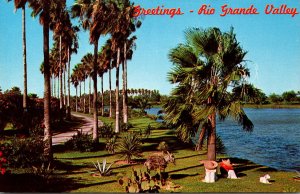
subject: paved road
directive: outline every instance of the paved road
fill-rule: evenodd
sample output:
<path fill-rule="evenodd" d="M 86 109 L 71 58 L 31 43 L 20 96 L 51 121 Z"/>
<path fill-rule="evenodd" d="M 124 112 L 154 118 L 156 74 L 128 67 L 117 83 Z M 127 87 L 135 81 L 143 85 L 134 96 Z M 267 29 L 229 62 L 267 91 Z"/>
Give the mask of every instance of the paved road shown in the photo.
<path fill-rule="evenodd" d="M 77 134 L 78 131 L 82 130 L 83 133 L 92 134 L 93 122 L 93 118 L 86 116 L 80 114 L 72 113 L 72 116 L 81 118 L 82 120 L 82 122 L 81 127 L 73 129 L 73 130 L 62 133 L 59 133 L 52 136 L 52 145 L 56 145 L 61 144 L 72 138 L 73 135 Z M 103 124 L 99 119 L 99 125 L 101 125 Z"/>

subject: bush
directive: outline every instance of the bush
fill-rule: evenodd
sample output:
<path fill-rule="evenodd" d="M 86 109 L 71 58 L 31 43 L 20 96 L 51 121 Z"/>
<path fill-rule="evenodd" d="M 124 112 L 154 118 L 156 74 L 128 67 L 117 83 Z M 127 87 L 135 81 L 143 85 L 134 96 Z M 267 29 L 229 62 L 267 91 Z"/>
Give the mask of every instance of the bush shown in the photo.
<path fill-rule="evenodd" d="M 7 160 L 2 150 L 0 150 L 0 176 L 5 174 L 7 170 Z"/>
<path fill-rule="evenodd" d="M 106 148 L 109 153 L 114 154 L 115 152 L 115 150 L 117 146 L 117 138 L 115 134 L 112 138 L 107 139 L 106 144 Z"/>
<path fill-rule="evenodd" d="M 80 131 L 69 140 L 66 142 L 65 143 L 66 148 L 71 150 L 84 152 L 88 152 L 93 150 L 94 148 L 94 144 L 90 135 L 82 133 L 82 131 Z"/>
<path fill-rule="evenodd" d="M 121 123 L 121 130 L 122 132 L 126 132 L 131 128 L 134 126 L 130 123 Z"/>
<path fill-rule="evenodd" d="M 150 136 L 151 132 L 152 128 L 153 129 L 149 123 L 148 126 L 143 130 L 143 134 L 145 138 L 148 138 Z"/>
<path fill-rule="evenodd" d="M 169 148 L 168 144 L 164 141 L 163 141 L 161 142 L 160 142 L 157 148 L 157 150 L 164 152 L 162 153 L 167 153 L 167 152 Z"/>
<path fill-rule="evenodd" d="M 7 155 L 6 154 L 7 158 L 9 165 L 9 166 L 16 167 L 31 167 L 35 165 L 39 165 L 46 161 L 46 159 L 43 154 L 44 150 L 44 147 L 43 142 L 41 137 L 33 137 L 21 139 L 15 137 L 12 141 L 11 143 L 5 145 L 4 144 Z"/>
<path fill-rule="evenodd" d="M 104 123 L 103 126 L 98 127 L 98 133 L 100 138 L 112 138 L 114 134 L 114 129 L 113 131 L 112 123 L 110 124 Z"/>
<path fill-rule="evenodd" d="M 122 137 L 120 142 L 118 146 L 118 150 L 120 153 L 127 161 L 129 164 L 131 161 L 132 157 L 139 157 L 143 156 L 141 154 L 142 150 L 141 149 L 141 141 L 140 137 L 138 133 L 130 133 L 128 132 Z"/>
<path fill-rule="evenodd" d="M 0 126 L 0 131 L 3 130 L 7 123 L 11 123 L 14 129 L 23 129 L 27 130 L 38 129 L 43 129 L 43 116 L 44 100 L 34 97 L 28 97 L 27 102 L 27 110 L 24 111 L 22 101 L 23 97 L 19 88 L 15 87 L 10 90 L 3 92 L 5 93 L 0 93 L 0 119 L 1 117 Z M 60 120 L 61 114 L 60 115 L 59 100 L 52 97 L 51 102 L 51 123 L 56 122 Z"/>

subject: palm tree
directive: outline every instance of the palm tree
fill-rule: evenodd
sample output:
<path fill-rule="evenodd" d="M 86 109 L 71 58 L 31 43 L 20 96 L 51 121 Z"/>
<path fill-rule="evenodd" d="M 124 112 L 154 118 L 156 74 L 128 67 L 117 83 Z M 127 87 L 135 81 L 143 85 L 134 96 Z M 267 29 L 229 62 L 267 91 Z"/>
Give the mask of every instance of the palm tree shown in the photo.
<path fill-rule="evenodd" d="M 77 96 L 78 98 L 77 92 L 77 88 L 79 84 L 79 80 L 78 79 L 76 65 L 73 70 L 73 72 L 71 76 L 71 81 L 74 86 L 76 91 L 75 100 L 75 111 L 78 112 L 78 101 Z"/>
<path fill-rule="evenodd" d="M 50 102 L 51 96 L 50 77 L 51 77 L 49 61 L 49 42 L 50 16 L 53 16 L 51 11 L 50 10 L 51 6 L 55 7 L 64 3 L 63 1 L 53 0 L 28 0 L 29 4 L 29 7 L 31 7 L 33 11 L 33 15 L 35 16 L 39 15 L 40 17 L 40 23 L 42 24 L 43 28 L 43 42 L 44 64 L 44 127 L 45 125 L 44 132 L 44 155 L 50 160 L 52 160 L 53 156 L 52 149 L 52 142 L 51 127 L 50 120 L 51 122 L 50 113 Z"/>
<path fill-rule="evenodd" d="M 74 17 L 80 17 L 82 25 L 85 30 L 89 29 L 90 33 L 90 44 L 94 44 L 94 51 L 93 72 L 97 72 L 98 47 L 100 36 L 106 34 L 110 32 L 113 26 L 114 18 L 115 20 L 116 7 L 113 3 L 109 1 L 91 0 L 85 1 L 87 0 L 76 0 L 72 8 L 72 12 Z M 93 102 L 94 112 L 93 141 L 98 144 L 98 129 L 97 131 L 98 126 L 97 105 L 97 74 L 95 73 L 93 75 L 94 89 Z"/>
<path fill-rule="evenodd" d="M 134 9 L 134 5 L 129 2 L 131 1 L 127 0 L 122 0 L 124 1 L 118 1 L 118 6 L 120 11 L 118 15 L 118 21 L 113 33 L 118 37 L 118 40 L 123 53 L 122 60 L 122 69 L 123 75 L 122 73 L 123 85 L 122 93 L 123 97 L 123 122 L 126 123 L 128 122 L 128 107 L 127 103 L 128 99 L 127 92 L 127 58 L 128 56 L 132 57 L 132 52 L 131 48 L 132 48 L 134 44 L 133 44 L 136 37 L 131 37 L 133 38 L 128 39 L 133 32 L 137 29 L 135 28 L 140 27 L 141 23 L 140 21 L 135 19 L 133 16 Z"/>
<path fill-rule="evenodd" d="M 98 70 L 98 75 L 100 76 L 101 80 L 101 116 L 104 116 L 104 97 L 103 82 L 103 78 L 104 74 L 110 67 L 110 61 L 111 59 L 107 57 L 111 57 L 112 56 L 107 56 L 107 45 L 104 45 L 99 53 L 98 62 L 99 63 Z"/>
<path fill-rule="evenodd" d="M 68 48 L 67 47 L 68 63 L 68 77 L 67 81 L 68 85 L 68 89 L 67 106 L 66 112 L 67 116 L 67 120 L 71 118 L 70 99 L 70 83 L 71 79 L 70 74 L 70 70 L 71 54 L 73 53 L 77 53 L 78 45 L 78 40 L 77 33 L 79 30 L 80 29 L 76 26 L 72 26 L 72 24 L 70 25 L 68 25 L 67 35 L 66 36 L 65 35 Z M 69 14 L 68 16 L 69 22 L 67 23 L 71 23 L 70 21 Z"/>
<path fill-rule="evenodd" d="M 25 13 L 26 11 L 25 7 L 27 2 L 27 0 L 14 0 L 14 3 L 15 9 L 22 9 L 22 33 L 23 51 L 23 62 L 24 76 L 23 74 L 24 80 L 24 86 L 23 103 L 23 107 L 26 113 L 27 109 L 27 61 L 26 56 L 27 58 L 26 51 L 26 17 Z M 9 3 L 12 0 L 8 0 Z"/>
<path fill-rule="evenodd" d="M 229 116 L 241 123 L 246 131 L 252 130 L 253 125 L 243 110 L 241 103 L 241 96 L 248 94 L 243 90 L 235 90 L 235 88 L 242 87 L 246 84 L 246 78 L 250 76 L 249 70 L 246 67 L 244 58 L 246 53 L 238 43 L 232 28 L 229 32 L 222 33 L 218 28 L 210 28 L 205 30 L 197 28 L 190 28 L 185 33 L 187 42 L 184 44 L 180 44 L 169 52 L 169 59 L 174 65 L 174 67 L 168 76 L 170 82 L 177 85 L 172 92 L 172 97 L 164 106 L 166 113 L 166 120 L 176 126 L 178 134 L 182 140 L 189 141 L 191 137 L 197 133 L 198 129 L 201 130 L 199 137 L 199 143 L 203 142 L 203 139 L 207 133 L 207 160 L 216 160 L 216 114 L 222 121 Z M 243 91 L 244 94 L 238 93 L 238 91 Z"/>
<path fill-rule="evenodd" d="M 112 115 L 112 98 L 111 81 L 111 69 L 113 68 L 112 63 L 114 53 L 113 52 L 111 48 L 112 47 L 111 43 L 111 39 L 108 39 L 103 47 L 103 61 L 105 64 L 105 65 L 109 72 L 109 116 L 111 119 Z"/>
<path fill-rule="evenodd" d="M 93 55 L 91 53 L 87 53 L 81 60 L 82 63 L 85 64 L 87 74 L 89 78 L 89 115 L 91 112 L 91 89 L 90 85 L 91 87 L 90 80 L 91 82 L 91 78 L 93 75 Z"/>

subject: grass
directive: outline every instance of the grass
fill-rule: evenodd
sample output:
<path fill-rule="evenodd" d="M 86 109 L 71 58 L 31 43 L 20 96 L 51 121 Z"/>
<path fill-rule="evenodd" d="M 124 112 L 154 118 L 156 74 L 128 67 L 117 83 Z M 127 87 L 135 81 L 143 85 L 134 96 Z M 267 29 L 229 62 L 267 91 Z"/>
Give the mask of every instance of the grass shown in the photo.
<path fill-rule="evenodd" d="M 140 159 L 136 160 L 137 164 L 127 165 L 129 164 L 114 164 L 112 167 L 112 175 L 105 177 L 97 177 L 91 176 L 92 172 L 97 172 L 92 163 L 106 158 L 108 163 L 115 161 L 122 160 L 121 155 L 117 153 L 113 155 L 104 150 L 93 152 L 86 152 L 64 151 L 63 146 L 58 146 L 54 148 L 55 165 L 55 177 L 46 188 L 52 192 L 125 192 L 124 188 L 117 183 L 117 177 L 121 174 L 130 174 L 132 168 L 145 170 L 143 163 L 149 154 L 155 151 L 160 141 L 166 141 L 174 154 L 176 159 L 176 165 L 169 164 L 166 171 L 173 182 L 181 186 L 180 192 L 282 192 L 286 191 L 291 192 L 300 192 L 300 183 L 292 179 L 297 173 L 279 171 L 263 166 L 255 164 L 250 161 L 233 158 L 231 160 L 239 165 L 236 168 L 237 175 L 242 179 L 234 180 L 221 178 L 216 182 L 212 184 L 200 182 L 204 177 L 204 167 L 198 161 L 206 158 L 206 154 L 204 151 L 198 152 L 194 151 L 192 146 L 178 141 L 172 130 L 160 129 L 158 123 L 148 118 L 135 118 L 128 121 L 133 124 L 132 130 L 137 130 L 145 128 L 149 124 L 154 127 L 149 138 L 144 140 L 143 147 L 143 156 L 144 160 Z M 5 180 L 0 175 L 0 191 L 12 192 L 41 191 L 39 184 L 33 184 L 29 174 L 23 173 L 15 173 L 13 168 L 13 174 L 9 175 Z M 259 184 L 259 177 L 267 173 L 271 176 L 272 185 Z M 109 123 L 114 121 L 107 118 L 100 117 L 101 120 Z M 218 155 L 218 159 L 226 156 Z M 12 187 L 18 182 L 18 187 Z M 102 138 L 100 142 L 106 142 Z M 160 192 L 168 192 L 161 189 Z"/>

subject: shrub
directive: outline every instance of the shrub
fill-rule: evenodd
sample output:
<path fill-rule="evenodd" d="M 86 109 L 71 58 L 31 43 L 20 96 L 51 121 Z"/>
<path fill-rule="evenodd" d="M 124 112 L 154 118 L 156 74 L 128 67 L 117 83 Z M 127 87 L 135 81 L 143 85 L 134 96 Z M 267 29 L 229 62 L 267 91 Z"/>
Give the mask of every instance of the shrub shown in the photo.
<path fill-rule="evenodd" d="M 112 128 L 112 123 L 110 124 L 104 123 L 102 126 L 98 127 L 98 131 L 99 137 L 104 138 L 112 138 L 114 134 L 113 127 Z"/>
<path fill-rule="evenodd" d="M 73 135 L 73 137 L 65 143 L 66 148 L 69 149 L 77 151 L 85 152 L 92 151 L 94 148 L 94 144 L 90 135 L 86 134 L 85 134 L 81 131 L 80 131 L 75 135 Z"/>
<path fill-rule="evenodd" d="M 152 128 L 153 129 L 149 123 L 148 126 L 143 130 L 143 134 L 145 138 L 148 138 L 150 136 L 151 132 Z"/>
<path fill-rule="evenodd" d="M 41 166 L 32 166 L 33 172 L 34 175 L 41 178 L 47 185 L 50 181 L 53 175 L 54 171 L 54 167 L 50 167 L 51 165 L 50 161 L 47 166 L 46 168 L 45 163 L 42 163 Z"/>
<path fill-rule="evenodd" d="M 164 152 L 162 153 L 167 153 L 167 152 L 169 148 L 168 144 L 164 141 L 163 141 L 161 142 L 160 142 L 157 148 L 157 150 Z"/>
<path fill-rule="evenodd" d="M 141 157 L 141 141 L 140 137 L 138 133 L 130 133 L 128 132 L 122 137 L 120 142 L 118 146 L 118 150 L 120 153 L 127 161 L 129 164 L 131 161 L 132 157 Z"/>
<path fill-rule="evenodd" d="M 0 176 L 5 174 L 7 169 L 7 160 L 4 155 L 2 151 L 0 149 Z"/>
<path fill-rule="evenodd" d="M 121 130 L 122 132 L 126 132 L 131 128 L 134 126 L 130 123 L 121 123 Z"/>
<path fill-rule="evenodd" d="M 39 165 L 46 161 L 46 159 L 43 154 L 44 150 L 44 147 L 43 142 L 41 137 L 32 137 L 21 139 L 15 137 L 10 144 L 6 144 L 6 148 L 7 152 L 8 153 L 7 158 L 9 165 L 9 166 L 16 167 L 31 167 L 35 165 Z"/>
<path fill-rule="evenodd" d="M 43 128 L 43 112 L 44 104 L 43 100 L 35 97 L 28 97 L 27 106 L 27 110 L 23 109 L 22 101 L 23 97 L 19 88 L 14 87 L 10 90 L 3 92 L 5 93 L 0 93 L 0 119 L 1 117 L 0 126 L 0 130 L 3 130 L 7 123 L 11 123 L 14 129 L 21 129 L 30 130 L 38 128 Z M 60 115 L 59 100 L 52 97 L 51 102 L 51 122 L 57 122 L 62 115 Z"/>
<path fill-rule="evenodd" d="M 115 150 L 117 146 L 117 138 L 115 134 L 112 138 L 107 139 L 106 144 L 106 148 L 109 153 L 114 154 L 115 152 Z"/>

